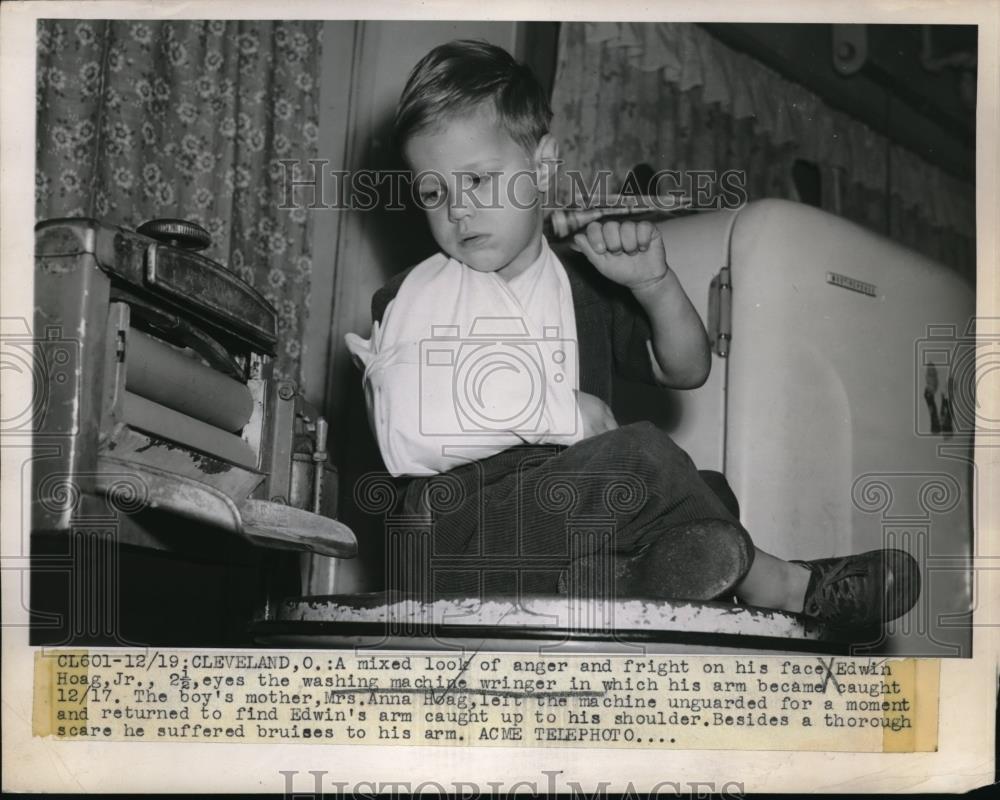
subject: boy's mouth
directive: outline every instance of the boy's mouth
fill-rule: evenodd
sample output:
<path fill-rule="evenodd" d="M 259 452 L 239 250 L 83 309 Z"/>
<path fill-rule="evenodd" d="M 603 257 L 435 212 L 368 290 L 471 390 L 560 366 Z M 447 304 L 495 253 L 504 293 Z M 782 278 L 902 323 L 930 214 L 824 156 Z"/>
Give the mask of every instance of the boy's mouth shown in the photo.
<path fill-rule="evenodd" d="M 463 234 L 460 240 L 463 246 L 476 246 L 485 242 L 488 238 L 488 234 L 480 233 Z"/>

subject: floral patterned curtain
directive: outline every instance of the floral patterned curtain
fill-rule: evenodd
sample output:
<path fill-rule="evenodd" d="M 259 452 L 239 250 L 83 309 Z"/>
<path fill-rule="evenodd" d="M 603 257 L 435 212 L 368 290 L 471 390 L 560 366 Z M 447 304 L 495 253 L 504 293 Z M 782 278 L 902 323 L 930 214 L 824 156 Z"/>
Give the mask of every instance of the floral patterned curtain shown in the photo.
<path fill-rule="evenodd" d="M 771 197 L 797 199 L 792 167 L 798 158 L 817 164 L 822 176 L 821 207 L 885 234 L 975 279 L 975 216 L 974 187 L 948 175 L 854 119 L 826 106 L 817 96 L 777 75 L 750 57 L 730 50 L 696 25 L 676 23 L 607 23 L 562 23 L 553 100 L 553 131 L 563 144 L 566 169 L 580 169 L 588 186 L 597 169 L 611 170 L 621 183 L 636 164 L 646 163 L 656 170 L 739 170 L 745 174 L 748 199 Z"/>
<path fill-rule="evenodd" d="M 36 219 L 82 215 L 130 228 L 156 217 L 178 217 L 196 222 L 210 231 L 213 245 L 204 254 L 223 264 L 256 288 L 278 309 L 280 347 L 275 370 L 280 376 L 299 381 L 303 330 L 309 302 L 311 259 L 310 217 L 303 208 L 282 211 L 283 170 L 279 160 L 315 158 L 318 136 L 318 86 L 322 24 L 314 22 L 40 20 L 38 26 L 36 176 Z"/>
<path fill-rule="evenodd" d="M 669 169 L 681 172 L 736 169 L 745 172 L 749 197 L 792 197 L 791 165 L 794 160 L 794 150 L 755 133 L 751 118 L 736 118 L 705 98 L 701 87 L 681 88 L 655 71 L 635 69 L 630 62 L 631 51 L 609 47 L 588 38 L 593 32 L 589 23 L 563 23 L 560 28 L 559 54 L 552 101 L 554 115 L 552 129 L 562 145 L 566 171 L 577 169 L 585 176 L 592 176 L 599 170 L 610 170 L 618 182 L 609 188 L 619 190 L 630 170 L 639 163 L 649 164 L 654 170 Z M 592 178 L 584 177 L 584 183 L 589 186 Z M 569 189 L 565 179 L 561 187 Z"/>

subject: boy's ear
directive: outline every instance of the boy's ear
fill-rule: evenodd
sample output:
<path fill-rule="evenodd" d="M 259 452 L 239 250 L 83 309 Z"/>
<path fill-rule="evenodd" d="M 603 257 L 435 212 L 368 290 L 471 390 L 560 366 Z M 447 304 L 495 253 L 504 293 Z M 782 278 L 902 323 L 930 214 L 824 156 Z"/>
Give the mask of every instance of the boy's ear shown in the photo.
<path fill-rule="evenodd" d="M 545 192 L 554 184 L 559 163 L 559 142 L 551 133 L 545 133 L 539 141 L 534 154 L 534 159 L 537 187 L 540 192 Z"/>

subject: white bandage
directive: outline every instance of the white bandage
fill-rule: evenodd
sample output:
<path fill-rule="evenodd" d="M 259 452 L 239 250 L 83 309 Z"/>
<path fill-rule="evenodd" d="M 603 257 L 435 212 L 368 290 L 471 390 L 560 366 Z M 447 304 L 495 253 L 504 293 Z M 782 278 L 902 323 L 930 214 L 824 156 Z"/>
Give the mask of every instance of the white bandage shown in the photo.
<path fill-rule="evenodd" d="M 440 253 L 412 269 L 367 341 L 352 333 L 346 336 L 347 346 L 364 373 L 363 381 L 370 421 L 387 468 L 392 475 L 435 474 L 523 443 L 570 445 L 582 439 L 582 423 L 575 398 L 579 386 L 576 324 L 570 284 L 563 266 L 544 240 L 538 260 L 509 282 L 490 272 L 480 272 Z"/>

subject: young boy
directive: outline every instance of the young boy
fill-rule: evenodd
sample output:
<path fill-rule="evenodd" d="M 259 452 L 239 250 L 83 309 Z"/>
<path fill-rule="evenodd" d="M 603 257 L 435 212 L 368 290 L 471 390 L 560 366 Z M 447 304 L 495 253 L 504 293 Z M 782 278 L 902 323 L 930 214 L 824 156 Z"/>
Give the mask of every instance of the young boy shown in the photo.
<path fill-rule="evenodd" d="M 395 119 L 395 137 L 411 170 L 434 238 L 442 252 L 390 281 L 373 299 L 374 328 L 371 343 L 349 336 L 349 348 L 366 367 L 365 381 L 370 413 L 387 466 L 394 474 L 408 475 L 400 512 L 433 520 L 432 565 L 435 591 L 476 595 L 566 591 L 566 583 L 612 581 L 617 595 L 703 600 L 736 595 L 744 603 L 796 612 L 839 625 L 866 626 L 898 617 L 913 607 L 919 592 L 919 571 L 911 556 L 894 549 L 810 562 L 787 562 L 753 547 L 725 484 L 714 491 L 667 434 L 648 422 L 619 427 L 610 408 L 612 373 L 672 388 L 695 388 L 707 380 L 711 353 L 703 324 L 668 263 L 658 229 L 648 222 L 595 222 L 574 237 L 574 251 L 557 259 L 543 235 L 542 197 L 554 179 L 559 146 L 548 130 L 552 111 L 530 70 L 501 49 L 479 41 L 457 41 L 435 48 L 416 65 L 401 96 Z M 419 341 L 440 341 L 434 325 L 485 315 L 493 303 L 499 318 L 522 313 L 526 331 L 560 330 L 560 341 L 575 340 L 579 367 L 545 377 L 546 401 L 554 406 L 572 396 L 577 427 L 564 425 L 565 407 L 518 431 L 494 427 L 481 456 L 445 456 L 424 412 L 457 416 L 444 396 L 434 396 L 428 363 L 450 365 L 454 377 L 455 343 L 444 361 L 428 361 Z M 551 367 L 561 351 L 542 348 L 540 358 Z M 501 397 L 492 409 L 500 420 L 511 397 Z"/>

